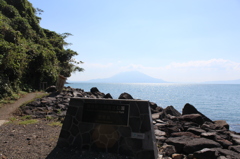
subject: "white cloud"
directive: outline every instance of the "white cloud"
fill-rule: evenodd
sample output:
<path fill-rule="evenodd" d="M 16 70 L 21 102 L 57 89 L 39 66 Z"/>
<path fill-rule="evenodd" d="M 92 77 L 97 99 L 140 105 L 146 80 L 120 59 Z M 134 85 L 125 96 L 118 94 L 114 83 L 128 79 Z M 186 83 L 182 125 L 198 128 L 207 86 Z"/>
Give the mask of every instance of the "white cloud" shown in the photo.
<path fill-rule="evenodd" d="M 211 60 L 191 61 L 180 63 L 174 62 L 162 67 L 151 68 L 149 67 L 142 67 L 142 68 L 147 74 L 155 77 L 164 79 L 169 81 L 180 82 L 199 82 L 215 80 L 231 80 L 240 78 L 240 63 L 235 62 L 233 61 L 222 59 L 209 59 Z"/>
<path fill-rule="evenodd" d="M 170 64 L 165 67 L 167 69 L 181 68 L 192 69 L 198 69 L 202 68 L 215 69 L 225 69 L 236 70 L 240 70 L 240 63 L 234 62 L 229 60 L 219 59 L 209 59 L 211 60 L 201 61 L 191 61 L 183 63 L 178 63 L 174 62 Z"/>
<path fill-rule="evenodd" d="M 77 74 L 72 76 L 69 80 L 82 81 L 92 79 L 101 78 L 105 78 L 110 77 L 120 72 L 135 70 L 142 72 L 150 76 L 168 81 L 175 82 L 196 82 L 225 80 L 229 80 L 240 79 L 240 63 L 228 60 L 222 59 L 211 59 L 209 60 L 190 61 L 184 62 L 173 62 L 167 65 L 158 67 L 149 67 L 142 64 L 132 64 L 124 65 L 120 62 L 106 63 L 107 64 L 99 63 L 86 63 L 80 66 L 84 68 L 86 72 L 81 73 L 81 77 Z"/>
<path fill-rule="evenodd" d="M 84 67 L 98 68 L 98 69 L 101 68 L 108 68 L 113 66 L 113 63 L 108 63 L 104 64 L 100 63 L 84 63 L 84 65 L 81 65 L 81 67 L 86 66 Z"/>

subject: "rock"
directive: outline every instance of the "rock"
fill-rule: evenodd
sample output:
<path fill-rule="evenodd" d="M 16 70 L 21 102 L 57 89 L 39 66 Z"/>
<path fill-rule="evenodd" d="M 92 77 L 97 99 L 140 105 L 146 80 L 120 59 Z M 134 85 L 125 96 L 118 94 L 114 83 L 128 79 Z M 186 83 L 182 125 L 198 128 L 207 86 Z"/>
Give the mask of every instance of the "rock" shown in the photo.
<path fill-rule="evenodd" d="M 208 139 L 215 140 L 216 136 L 216 132 L 204 132 L 206 133 L 201 133 L 201 137 L 207 138 Z"/>
<path fill-rule="evenodd" d="M 62 104 L 57 104 L 57 107 L 55 108 L 66 109 L 66 106 Z"/>
<path fill-rule="evenodd" d="M 113 99 L 113 98 L 110 93 L 108 93 L 102 98 L 108 98 Z"/>
<path fill-rule="evenodd" d="M 200 114 L 202 117 L 204 121 L 214 122 L 211 120 L 200 112 L 192 105 L 188 103 L 186 103 L 182 111 L 182 115 L 191 114 Z"/>
<path fill-rule="evenodd" d="M 229 146 L 229 150 L 236 151 L 234 152 L 240 153 L 240 145 L 235 145 L 237 146 Z"/>
<path fill-rule="evenodd" d="M 194 138 L 196 139 L 189 140 L 186 144 L 183 149 L 184 151 L 185 152 L 189 154 L 190 153 L 194 153 L 192 152 L 198 151 L 204 148 L 215 148 L 220 147 L 222 146 L 218 143 L 212 140 L 203 138 Z"/>
<path fill-rule="evenodd" d="M 46 88 L 45 92 L 51 93 L 52 92 L 56 92 L 57 91 L 56 86 L 51 86 L 47 88 Z"/>
<path fill-rule="evenodd" d="M 97 87 L 92 87 L 90 90 L 90 92 L 94 94 L 100 92 Z"/>
<path fill-rule="evenodd" d="M 166 126 L 165 131 L 169 137 L 172 133 L 176 132 L 180 132 L 182 129 L 181 125 L 167 125 L 167 128 Z"/>
<path fill-rule="evenodd" d="M 163 155 L 164 157 L 167 156 L 172 156 L 172 154 L 176 153 L 175 147 L 172 145 L 168 145 L 167 144 L 163 145 L 159 150 L 159 153 Z"/>
<path fill-rule="evenodd" d="M 234 145 L 240 145 L 240 139 L 236 138 L 233 138 L 232 140 Z"/>
<path fill-rule="evenodd" d="M 201 125 L 205 122 L 204 121 L 202 117 L 202 115 L 198 114 L 185 114 L 187 115 L 183 115 L 178 119 L 181 119 L 185 121 L 188 121 L 193 122 L 199 125 Z"/>
<path fill-rule="evenodd" d="M 212 140 L 203 138 L 196 138 L 193 140 L 188 141 L 184 148 L 184 152 L 188 153 L 192 153 L 196 151 L 200 150 L 204 148 L 211 148 L 220 147 L 222 146 L 218 143 Z"/>
<path fill-rule="evenodd" d="M 148 102 L 150 103 L 150 107 L 154 110 L 157 108 L 157 104 L 153 102 Z"/>
<path fill-rule="evenodd" d="M 179 153 L 184 153 L 182 152 L 189 154 L 194 153 L 192 152 L 198 151 L 204 148 L 209 148 L 220 147 L 222 146 L 218 143 L 212 140 L 207 139 L 203 138 L 197 138 L 186 136 L 183 136 L 179 137 L 171 137 L 166 140 L 166 142 L 167 144 L 175 146 L 176 151 Z"/>
<path fill-rule="evenodd" d="M 164 131 L 156 130 L 155 131 L 155 135 L 158 136 L 166 136 L 166 133 Z"/>
<path fill-rule="evenodd" d="M 99 91 L 97 87 L 92 87 L 90 90 L 90 92 L 98 98 L 104 98 L 105 94 Z"/>
<path fill-rule="evenodd" d="M 30 109 L 26 109 L 25 111 L 24 109 L 24 113 L 28 115 L 31 115 L 33 113 Z"/>
<path fill-rule="evenodd" d="M 153 114 L 154 113 L 158 113 L 162 111 L 164 109 L 162 107 L 158 107 L 156 103 L 150 102 L 148 103 L 150 103 L 151 113 Z"/>
<path fill-rule="evenodd" d="M 208 148 L 204 148 L 204 149 L 194 152 L 193 156 L 195 157 L 193 158 L 202 159 L 217 159 L 218 155 L 216 151 L 217 150 L 213 150 Z"/>
<path fill-rule="evenodd" d="M 167 125 L 163 123 L 156 123 L 155 126 L 159 127 L 157 128 L 165 127 Z"/>
<path fill-rule="evenodd" d="M 182 154 L 173 154 L 172 157 L 172 159 L 183 159 L 184 157 L 184 155 Z"/>
<path fill-rule="evenodd" d="M 163 136 L 156 136 L 156 140 L 158 144 L 163 144 L 167 138 Z"/>
<path fill-rule="evenodd" d="M 214 140 L 221 144 L 222 147 L 227 149 L 229 146 L 233 145 L 233 143 L 225 139 L 222 138 Z"/>
<path fill-rule="evenodd" d="M 199 124 L 189 121 L 183 121 L 183 124 L 182 124 L 184 131 L 187 131 L 188 128 L 193 127 L 199 127 Z M 181 119 L 180 117 L 179 119 Z"/>
<path fill-rule="evenodd" d="M 164 109 L 163 108 L 163 112 L 166 114 L 169 114 L 173 116 L 181 116 L 181 112 L 180 114 L 173 106 L 169 106 Z"/>
<path fill-rule="evenodd" d="M 158 113 L 153 113 L 152 115 L 152 119 L 159 119 L 160 114 L 162 114 L 162 112 Z"/>
<path fill-rule="evenodd" d="M 231 139 L 232 137 L 233 144 L 238 145 L 240 145 L 240 135 L 230 133 Z"/>
<path fill-rule="evenodd" d="M 172 133 L 171 136 L 172 137 L 186 136 L 191 137 L 199 138 L 201 136 L 198 136 L 190 132 L 174 132 L 176 133 Z"/>
<path fill-rule="evenodd" d="M 196 135 L 202 135 L 200 134 L 207 132 L 205 130 L 198 128 L 194 128 L 190 127 L 187 131 L 191 132 Z"/>
<path fill-rule="evenodd" d="M 215 129 L 222 129 L 229 130 L 229 124 L 224 120 L 216 120 L 218 121 L 214 121 Z"/>
<path fill-rule="evenodd" d="M 159 119 L 157 119 L 156 122 L 159 123 L 165 123 L 165 122 Z"/>
<path fill-rule="evenodd" d="M 207 131 L 212 130 L 213 130 L 215 129 L 215 125 L 211 122 L 207 122 L 209 121 L 205 122 L 201 125 L 201 128 Z"/>
<path fill-rule="evenodd" d="M 118 99 L 133 99 L 133 97 L 129 94 L 125 92 L 121 94 Z"/>
<path fill-rule="evenodd" d="M 78 97 L 81 96 L 79 97 L 83 96 L 77 91 L 72 91 L 72 97 Z"/>
<path fill-rule="evenodd" d="M 195 139 L 196 138 L 185 136 L 181 136 L 179 137 L 171 137 L 166 140 L 166 143 L 170 145 L 173 145 L 175 148 L 177 153 L 183 153 L 183 149 L 186 144 L 189 140 Z"/>
<path fill-rule="evenodd" d="M 217 148 L 213 148 L 213 150 L 217 151 L 219 155 L 220 157 L 220 155 L 223 156 L 227 157 L 228 158 L 236 159 L 240 159 L 240 157 L 239 153 L 226 149 Z"/>

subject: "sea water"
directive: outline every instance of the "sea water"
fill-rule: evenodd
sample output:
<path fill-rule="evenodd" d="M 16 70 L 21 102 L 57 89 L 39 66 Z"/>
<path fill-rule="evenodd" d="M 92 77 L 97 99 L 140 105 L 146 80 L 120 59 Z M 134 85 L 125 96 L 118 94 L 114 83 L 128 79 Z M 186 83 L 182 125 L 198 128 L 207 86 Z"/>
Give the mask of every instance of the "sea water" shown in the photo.
<path fill-rule="evenodd" d="M 92 87 L 97 87 L 100 92 L 106 93 L 110 93 L 115 100 L 121 95 L 119 94 L 126 92 L 132 95 L 132 97 L 136 99 L 149 100 L 150 102 L 154 102 L 159 106 L 164 108 L 171 105 L 180 112 L 182 112 L 182 109 L 186 103 L 189 103 L 196 107 L 199 111 L 208 117 L 212 120 L 226 120 L 230 126 L 230 130 L 240 132 L 240 84 L 166 84 L 168 83 L 160 84 L 144 84 L 110 83 L 73 83 L 69 84 L 65 84 L 65 86 L 69 86 L 73 88 L 82 88 L 85 92 L 89 92 Z"/>

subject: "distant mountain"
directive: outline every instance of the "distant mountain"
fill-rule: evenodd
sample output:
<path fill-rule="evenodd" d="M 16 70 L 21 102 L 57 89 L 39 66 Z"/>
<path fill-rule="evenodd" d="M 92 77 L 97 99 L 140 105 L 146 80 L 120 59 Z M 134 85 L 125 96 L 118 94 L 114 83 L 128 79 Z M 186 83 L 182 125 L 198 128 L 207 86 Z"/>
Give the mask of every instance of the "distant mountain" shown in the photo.
<path fill-rule="evenodd" d="M 103 83 L 169 83 L 163 80 L 151 77 L 143 73 L 136 71 L 130 71 L 128 72 L 123 72 L 115 75 L 109 78 L 99 79 L 94 79 L 86 81 L 86 82 Z"/>
<path fill-rule="evenodd" d="M 202 83 L 206 84 L 240 84 L 240 79 L 236 80 L 232 80 L 222 81 L 208 81 Z"/>

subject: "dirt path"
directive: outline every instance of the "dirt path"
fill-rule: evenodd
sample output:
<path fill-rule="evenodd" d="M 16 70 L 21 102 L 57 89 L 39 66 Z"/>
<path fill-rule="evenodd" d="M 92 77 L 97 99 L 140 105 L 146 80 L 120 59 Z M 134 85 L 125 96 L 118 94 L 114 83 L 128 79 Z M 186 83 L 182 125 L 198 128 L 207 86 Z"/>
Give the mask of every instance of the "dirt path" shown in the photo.
<path fill-rule="evenodd" d="M 45 94 L 41 92 L 33 92 L 35 93 L 30 93 L 26 95 L 25 95 L 16 101 L 12 104 L 7 104 L 1 107 L 0 110 L 0 126 L 8 119 L 9 119 L 10 116 L 11 118 L 11 113 L 13 112 L 20 106 L 24 103 L 31 100 L 40 95 Z"/>

